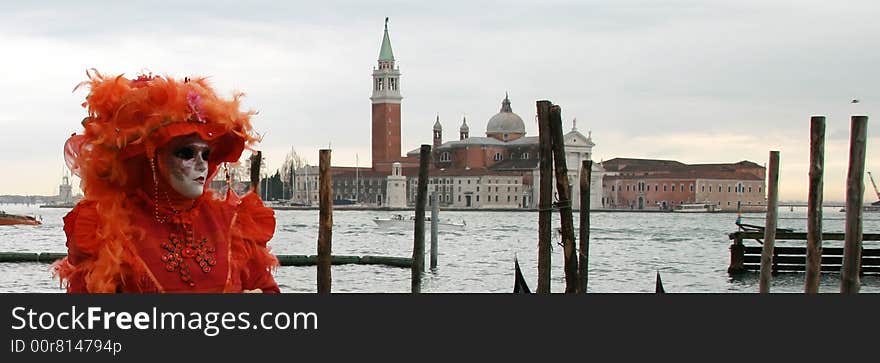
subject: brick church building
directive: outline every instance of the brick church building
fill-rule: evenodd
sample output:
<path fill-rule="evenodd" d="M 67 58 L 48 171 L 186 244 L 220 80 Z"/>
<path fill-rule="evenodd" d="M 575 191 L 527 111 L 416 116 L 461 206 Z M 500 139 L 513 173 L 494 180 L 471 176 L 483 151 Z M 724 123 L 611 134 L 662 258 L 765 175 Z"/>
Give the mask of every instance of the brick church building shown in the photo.
<path fill-rule="evenodd" d="M 429 171 L 429 192 L 436 191 L 441 208 L 490 209 L 536 208 L 536 187 L 538 179 L 538 136 L 527 136 L 523 119 L 513 111 L 510 98 L 505 95 L 499 112 L 488 120 L 485 136 L 470 136 L 470 127 L 464 118 L 458 132 L 458 140 L 443 142 L 443 128 L 438 115 L 432 130 L 432 161 Z M 371 167 L 332 167 L 334 198 L 341 204 L 351 203 L 376 207 L 404 208 L 413 206 L 416 196 L 419 159 L 419 148 L 401 156 L 401 107 L 402 103 L 400 71 L 395 62 L 386 20 L 385 27 L 377 64 L 372 73 Z M 570 182 L 577 187 L 581 162 L 591 158 L 593 143 L 591 136 L 584 136 L 574 127 L 564 136 Z M 318 194 L 318 171 L 316 166 L 297 169 L 293 202 L 316 205 Z M 593 165 L 591 208 L 600 208 L 602 199 L 602 167 Z M 579 200 L 575 186 L 573 200 L 575 209 Z"/>

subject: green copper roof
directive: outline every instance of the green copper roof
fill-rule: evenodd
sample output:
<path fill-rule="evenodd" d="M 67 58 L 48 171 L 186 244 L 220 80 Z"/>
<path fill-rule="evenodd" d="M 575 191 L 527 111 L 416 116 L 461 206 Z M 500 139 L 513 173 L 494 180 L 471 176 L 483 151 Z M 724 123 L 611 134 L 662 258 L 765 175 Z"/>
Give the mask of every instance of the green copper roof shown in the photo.
<path fill-rule="evenodd" d="M 379 58 L 380 61 L 393 61 L 394 59 L 393 53 L 389 36 L 388 31 L 387 22 L 388 24 L 388 19 L 386 16 L 384 35 L 381 47 Z"/>

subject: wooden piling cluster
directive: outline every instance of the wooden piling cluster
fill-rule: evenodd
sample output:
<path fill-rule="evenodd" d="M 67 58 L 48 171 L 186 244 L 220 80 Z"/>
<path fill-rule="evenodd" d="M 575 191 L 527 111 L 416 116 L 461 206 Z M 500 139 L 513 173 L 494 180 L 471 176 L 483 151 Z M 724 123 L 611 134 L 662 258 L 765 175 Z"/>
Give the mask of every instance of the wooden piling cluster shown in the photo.
<path fill-rule="evenodd" d="M 332 284 L 331 265 L 353 264 L 376 265 L 411 268 L 413 272 L 413 292 L 420 292 L 421 273 L 424 269 L 424 208 L 427 185 L 427 167 L 430 160 L 430 145 L 422 145 L 421 161 L 419 175 L 419 192 L 416 211 L 415 244 L 412 258 L 381 256 L 360 256 L 332 255 L 333 197 L 332 193 L 331 150 L 323 149 L 319 151 L 319 229 L 317 245 L 317 255 L 275 255 L 281 266 L 317 266 L 316 271 L 317 293 L 322 294 L 330 294 Z M 64 257 L 66 254 L 28 254 L 0 253 L 0 262 L 51 262 Z M 262 160 L 261 151 L 251 155 L 251 191 L 259 194 L 260 165 Z M 436 267 L 436 231 L 432 231 L 432 267 Z M 438 219 L 435 213 L 432 220 Z"/>
<path fill-rule="evenodd" d="M 591 164 L 585 164 L 581 171 L 580 197 L 581 223 L 581 247 L 579 252 L 575 241 L 572 208 L 572 201 L 564 146 L 561 107 L 545 99 L 536 103 L 538 113 L 539 133 L 540 181 L 539 202 L 538 293 L 550 293 L 550 242 L 552 209 L 554 205 L 559 208 L 564 259 L 564 271 L 566 284 L 565 293 L 585 292 L 587 281 L 587 252 L 589 233 L 589 193 Z M 557 202 L 552 203 L 552 181 L 555 175 Z"/>
<path fill-rule="evenodd" d="M 777 232 L 779 151 L 770 151 L 770 158 L 767 190 L 768 198 L 766 219 L 764 231 L 738 231 L 729 236 L 735 241 L 731 247 L 731 262 L 727 272 L 734 274 L 754 268 L 755 252 L 760 251 L 760 267 L 759 290 L 762 294 L 769 292 L 771 274 L 783 270 L 806 271 L 804 293 L 818 293 L 820 271 L 841 271 L 840 293 L 858 293 L 860 288 L 859 275 L 868 272 L 880 272 L 880 248 L 868 249 L 863 248 L 863 241 L 872 241 L 880 239 L 878 234 L 864 235 L 862 229 L 862 216 L 868 116 L 851 116 L 849 163 L 846 186 L 845 233 L 822 233 L 822 212 L 824 173 L 825 116 L 812 116 L 810 122 L 810 154 L 807 233 Z M 806 247 L 793 247 L 775 248 L 776 238 L 795 240 L 806 240 Z M 823 240 L 844 240 L 843 248 L 823 248 Z M 743 244 L 744 239 L 757 239 L 760 243 L 760 237 L 765 238 L 761 247 L 750 247 Z"/>

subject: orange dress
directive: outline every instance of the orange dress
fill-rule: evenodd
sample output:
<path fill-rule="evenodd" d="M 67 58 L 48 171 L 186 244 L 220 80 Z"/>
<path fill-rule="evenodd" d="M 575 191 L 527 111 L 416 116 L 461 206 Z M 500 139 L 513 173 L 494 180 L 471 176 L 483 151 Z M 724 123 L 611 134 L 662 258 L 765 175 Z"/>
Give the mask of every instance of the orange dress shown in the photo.
<path fill-rule="evenodd" d="M 238 293 L 244 290 L 262 289 L 265 294 L 281 292 L 270 271 L 279 264 L 265 244 L 272 238 L 275 228 L 274 210 L 264 206 L 256 194 L 249 193 L 239 199 L 233 194 L 227 194 L 227 200 L 218 200 L 208 193 L 197 199 L 189 210 L 175 215 L 163 223 L 157 221 L 154 204 L 140 191 L 128 198 L 130 222 L 136 232 L 132 242 L 125 243 L 118 262 L 110 265 L 116 278 L 116 292 L 131 293 Z M 67 292 L 94 292 L 89 287 L 87 275 L 93 268 L 103 246 L 98 241 L 101 219 L 95 202 L 85 201 L 80 203 L 64 217 L 64 229 L 67 236 L 68 257 L 57 264 L 57 270 L 62 279 L 68 281 Z"/>

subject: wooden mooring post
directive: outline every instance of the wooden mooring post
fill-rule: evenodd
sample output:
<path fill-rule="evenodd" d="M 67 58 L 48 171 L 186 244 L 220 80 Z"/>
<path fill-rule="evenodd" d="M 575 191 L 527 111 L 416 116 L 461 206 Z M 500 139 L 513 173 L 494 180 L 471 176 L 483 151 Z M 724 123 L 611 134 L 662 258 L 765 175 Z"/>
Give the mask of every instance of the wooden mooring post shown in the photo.
<path fill-rule="evenodd" d="M 439 201 L 437 196 L 437 192 L 436 190 L 432 192 L 431 201 L 432 199 L 431 226 L 431 242 L 430 263 L 430 267 L 432 270 L 437 268 L 438 244 L 439 215 Z"/>
<path fill-rule="evenodd" d="M 860 289 L 860 270 L 862 247 L 862 213 L 864 193 L 864 179 L 866 151 L 867 127 L 868 116 L 851 116 L 851 131 L 848 175 L 847 173 L 845 232 L 844 257 L 841 276 L 840 293 L 858 293 Z"/>
<path fill-rule="evenodd" d="M 591 200 L 590 195 L 592 160 L 583 160 L 580 175 L 580 213 L 579 242 L 578 285 L 578 293 L 586 293 L 588 284 L 589 241 L 590 239 L 590 210 Z"/>
<path fill-rule="evenodd" d="M 419 170 L 415 208 L 414 238 L 413 259 L 411 283 L 411 293 L 421 293 L 421 275 L 424 270 L 425 244 L 424 231 L 425 207 L 427 196 L 428 172 L 428 168 L 430 161 L 431 145 L 421 145 Z"/>
<path fill-rule="evenodd" d="M 576 293 L 578 285 L 578 264 L 577 249 L 575 245 L 572 209 L 572 201 L 564 145 L 561 114 L 561 107 L 553 104 L 550 109 L 550 118 L 551 146 L 553 155 L 558 205 L 560 215 L 564 260 L 564 273 L 566 284 L 565 293 Z"/>
<path fill-rule="evenodd" d="M 761 266 L 759 280 L 759 293 L 769 293 L 771 279 L 775 237 L 777 224 L 778 202 L 779 170 L 779 151 L 770 151 L 769 158 L 769 169 L 767 191 L 768 189 L 768 199 L 765 223 L 764 240 L 762 248 Z"/>
<path fill-rule="evenodd" d="M 331 267 L 332 233 L 333 220 L 332 211 L 332 183 L 330 171 L 331 161 L 331 150 L 323 149 L 319 151 L 319 230 L 317 251 L 318 255 L 317 260 L 317 292 L 320 294 L 329 294 L 331 291 Z"/>
<path fill-rule="evenodd" d="M 551 240 L 551 232 L 552 176 L 552 156 L 550 126 L 550 110 L 552 103 L 546 100 L 536 101 L 538 119 L 539 139 L 539 197 L 538 208 L 539 212 L 538 221 L 538 280 L 536 294 L 550 294 Z"/>
<path fill-rule="evenodd" d="M 260 193 L 259 191 L 260 177 L 260 170 L 262 158 L 262 154 L 261 151 L 257 151 L 256 153 L 251 155 L 250 176 L 250 190 L 254 193 L 259 197 Z"/>
<path fill-rule="evenodd" d="M 807 233 L 805 293 L 812 294 L 818 293 L 821 268 L 822 250 L 822 217 L 824 166 L 825 126 L 825 116 L 812 116 L 811 120 L 810 137 L 810 157 L 808 203 L 807 218 Z"/>

